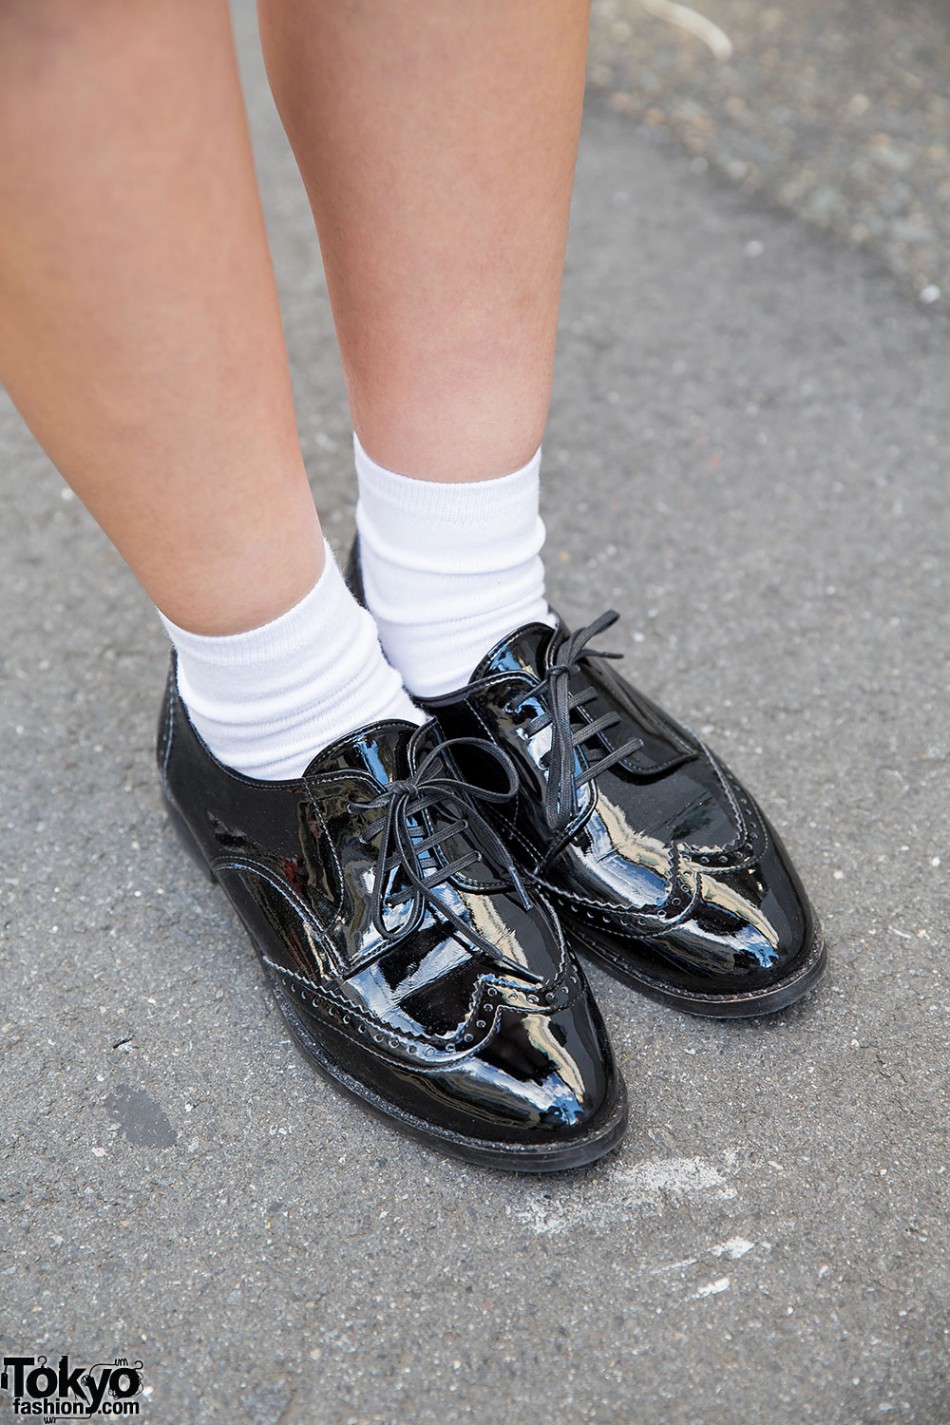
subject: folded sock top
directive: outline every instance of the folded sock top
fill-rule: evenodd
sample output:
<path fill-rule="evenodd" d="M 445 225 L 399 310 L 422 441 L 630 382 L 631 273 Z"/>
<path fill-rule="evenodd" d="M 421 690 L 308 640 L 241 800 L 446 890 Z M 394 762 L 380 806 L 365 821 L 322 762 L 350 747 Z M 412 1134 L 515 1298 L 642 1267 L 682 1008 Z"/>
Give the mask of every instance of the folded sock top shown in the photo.
<path fill-rule="evenodd" d="M 199 734 L 222 763 L 244 774 L 263 779 L 285 779 L 300 775 L 318 750 L 368 722 L 396 716 L 418 723 L 424 719 L 406 694 L 399 675 L 384 658 L 372 616 L 358 605 L 345 584 L 331 549 L 325 546 L 325 567 L 312 590 L 289 610 L 260 627 L 231 635 L 209 636 L 186 631 L 160 615 L 178 654 L 178 688 Z"/>
<path fill-rule="evenodd" d="M 493 644 L 524 623 L 540 620 L 554 626 L 544 594 L 544 570 L 540 555 L 546 533 L 539 512 L 540 448 L 527 464 L 511 474 L 475 482 L 440 482 L 416 479 L 387 470 L 370 458 L 354 435 L 359 492 L 357 519 L 366 600 L 376 619 L 385 653 L 402 673 L 409 690 L 428 698 L 460 687 Z"/>

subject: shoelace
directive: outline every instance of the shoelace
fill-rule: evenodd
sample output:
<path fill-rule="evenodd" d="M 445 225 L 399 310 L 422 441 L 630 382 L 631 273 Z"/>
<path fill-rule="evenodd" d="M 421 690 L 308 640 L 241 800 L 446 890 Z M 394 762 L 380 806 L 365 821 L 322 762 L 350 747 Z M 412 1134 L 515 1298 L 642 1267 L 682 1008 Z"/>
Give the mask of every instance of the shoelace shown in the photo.
<path fill-rule="evenodd" d="M 643 739 L 632 737 L 596 761 L 589 761 L 585 770 L 578 775 L 574 775 L 574 751 L 622 720 L 617 712 L 608 712 L 581 727 L 573 727 L 570 714 L 598 696 L 596 688 L 590 687 L 578 694 L 570 692 L 570 678 L 579 667 L 582 658 L 620 659 L 623 654 L 590 649 L 587 644 L 619 619 L 618 611 L 608 610 L 588 625 L 563 638 L 555 650 L 556 661 L 550 664 L 539 686 L 548 690 L 548 710 L 526 723 L 526 731 L 531 735 L 551 726 L 552 736 L 544 801 L 545 818 L 553 831 L 561 831 L 569 825 L 579 810 L 579 790 L 603 771 L 642 747 Z M 536 688 L 527 691 L 519 702 L 537 692 Z"/>
<path fill-rule="evenodd" d="M 372 924 L 385 942 L 400 939 L 419 927 L 429 904 L 486 958 L 537 984 L 543 979 L 506 955 L 464 919 L 438 893 L 439 886 L 483 859 L 475 848 L 426 872 L 422 856 L 472 826 L 485 839 L 493 857 L 506 871 L 525 910 L 533 907 L 508 848 L 471 801 L 506 802 L 517 789 L 517 774 L 505 751 L 475 737 L 459 737 L 441 742 L 426 755 L 409 777 L 390 781 L 372 801 L 350 804 L 353 811 L 379 809 L 383 815 L 365 828 L 363 836 L 367 841 L 381 832 L 371 903 Z M 472 745 L 495 758 L 507 776 L 507 790 L 492 791 L 440 770 L 446 750 L 462 745 Z M 393 930 L 385 924 L 385 889 L 394 866 L 399 866 L 412 887 L 410 917 Z M 422 813 L 448 805 L 458 813 L 456 819 L 421 837 L 412 833 L 424 828 Z"/>

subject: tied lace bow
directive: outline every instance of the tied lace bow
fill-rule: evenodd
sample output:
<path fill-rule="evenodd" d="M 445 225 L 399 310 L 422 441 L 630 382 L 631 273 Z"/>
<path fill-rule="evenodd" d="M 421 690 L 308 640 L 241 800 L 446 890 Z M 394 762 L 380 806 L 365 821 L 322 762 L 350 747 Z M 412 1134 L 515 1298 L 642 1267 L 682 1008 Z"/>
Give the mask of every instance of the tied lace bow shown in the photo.
<path fill-rule="evenodd" d="M 517 775 L 505 751 L 472 736 L 445 740 L 430 751 L 409 776 L 389 782 L 376 798 L 368 802 L 352 804 L 351 810 L 378 809 L 384 814 L 364 830 L 363 838 L 368 840 L 381 832 L 371 902 L 371 922 L 384 941 L 398 940 L 418 928 L 429 904 L 486 958 L 531 981 L 541 983 L 541 978 L 518 962 L 509 959 L 438 894 L 439 886 L 483 859 L 474 848 L 450 861 L 445 859 L 427 873 L 422 856 L 470 827 L 479 833 L 510 878 L 525 911 L 533 908 L 508 848 L 473 804 L 473 800 L 495 803 L 506 802 L 517 789 Z M 442 759 L 449 748 L 468 744 L 492 756 L 506 773 L 507 789 L 496 791 L 463 780 L 445 768 Z M 411 886 L 411 909 L 408 920 L 392 930 L 385 922 L 385 890 L 391 870 L 398 865 Z M 457 819 L 426 834 L 423 814 L 448 806 L 457 813 Z"/>
<path fill-rule="evenodd" d="M 579 812 L 579 789 L 609 767 L 643 747 L 642 739 L 632 737 L 596 761 L 588 761 L 584 771 L 575 775 L 575 750 L 621 721 L 617 711 L 608 712 L 578 728 L 572 726 L 571 713 L 597 697 L 597 690 L 590 686 L 577 695 L 570 691 L 571 676 L 579 667 L 582 658 L 620 659 L 623 654 L 590 649 L 587 643 L 618 621 L 618 611 L 608 610 L 591 623 L 562 639 L 555 651 L 555 661 L 548 666 L 540 685 L 548 689 L 548 709 L 526 724 L 526 731 L 531 735 L 551 726 L 551 742 L 544 799 L 545 816 L 551 830 L 564 831 Z M 525 698 L 537 690 L 526 692 Z"/>

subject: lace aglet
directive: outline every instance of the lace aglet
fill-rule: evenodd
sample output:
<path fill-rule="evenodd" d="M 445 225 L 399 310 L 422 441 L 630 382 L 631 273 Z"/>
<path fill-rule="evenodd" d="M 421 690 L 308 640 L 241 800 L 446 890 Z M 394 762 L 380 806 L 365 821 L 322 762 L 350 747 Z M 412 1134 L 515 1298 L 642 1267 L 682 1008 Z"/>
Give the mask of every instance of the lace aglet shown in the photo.
<path fill-rule="evenodd" d="M 511 871 L 513 883 L 516 890 L 519 903 L 526 912 L 530 912 L 533 908 L 533 904 L 521 878 L 517 870 L 512 866 Z"/>
<path fill-rule="evenodd" d="M 508 958 L 496 950 L 493 959 L 495 964 L 501 966 L 519 979 L 524 980 L 531 984 L 540 985 L 545 983 L 544 977 L 521 963 Z"/>

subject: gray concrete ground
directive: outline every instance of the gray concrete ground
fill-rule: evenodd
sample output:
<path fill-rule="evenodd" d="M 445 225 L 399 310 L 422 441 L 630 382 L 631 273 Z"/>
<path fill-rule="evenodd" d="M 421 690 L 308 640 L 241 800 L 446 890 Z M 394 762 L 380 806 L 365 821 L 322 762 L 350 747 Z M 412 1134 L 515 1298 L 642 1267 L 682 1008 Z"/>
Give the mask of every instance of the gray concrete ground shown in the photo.
<path fill-rule="evenodd" d="M 711 165 L 748 190 L 876 252 L 925 304 L 938 303 L 950 311 L 950 13 L 945 0 L 795 0 L 795 4 L 763 4 L 756 0 L 698 0 L 686 7 L 667 0 L 593 0 L 591 82 L 614 109 L 670 131 L 694 157 L 698 168 Z M 717 29 L 694 32 L 698 17 Z"/>
<path fill-rule="evenodd" d="M 950 1418 L 947 1105 L 948 505 L 950 335 L 944 318 L 906 298 L 880 263 L 695 170 L 669 136 L 592 104 L 580 162 L 545 483 L 552 596 L 577 621 L 617 605 L 627 672 L 711 737 L 782 825 L 827 925 L 832 967 L 818 994 L 778 1019 L 744 1024 L 693 1022 L 593 973 L 634 1104 L 624 1148 L 594 1168 L 548 1181 L 490 1174 L 436 1158 L 345 1103 L 295 1054 L 225 900 L 181 856 L 160 809 L 150 752 L 165 661 L 163 634 L 131 577 L 5 404 L 0 410 L 3 838 L 0 1339 L 4 1348 L 91 1361 L 141 1357 L 155 1425 L 317 1425 L 578 1420 L 606 1425 L 944 1425 Z M 337 548 L 346 548 L 353 516 L 347 422 L 324 285 L 305 206 L 242 18 L 253 118 L 311 475 Z"/>

